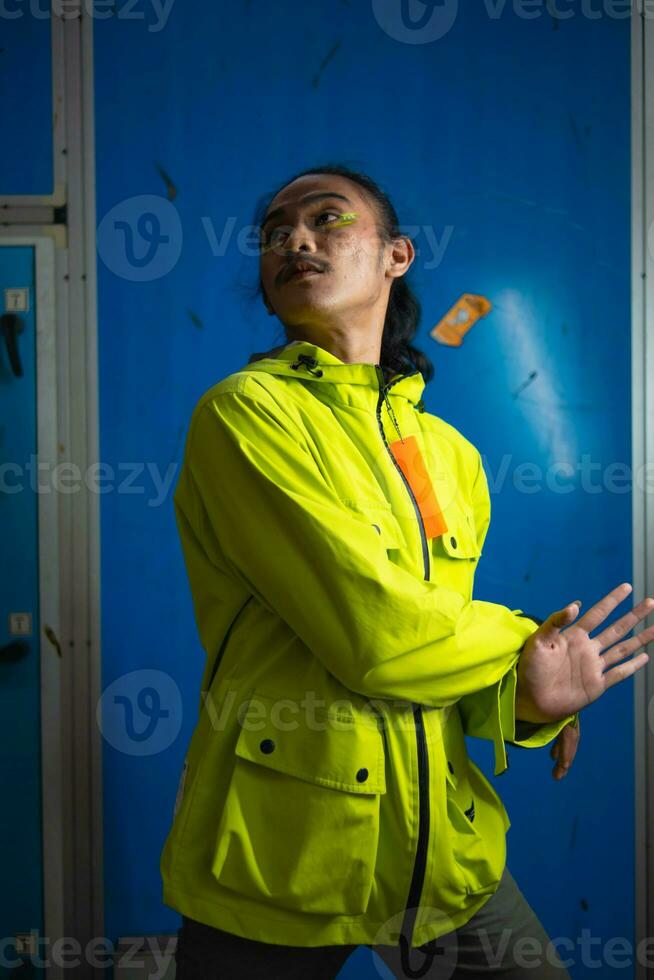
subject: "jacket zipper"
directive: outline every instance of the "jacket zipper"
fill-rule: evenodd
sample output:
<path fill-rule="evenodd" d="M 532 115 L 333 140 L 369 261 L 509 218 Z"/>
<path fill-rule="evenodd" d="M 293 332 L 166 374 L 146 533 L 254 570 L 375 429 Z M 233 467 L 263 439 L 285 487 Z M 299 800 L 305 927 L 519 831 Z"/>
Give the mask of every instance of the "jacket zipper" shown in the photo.
<path fill-rule="evenodd" d="M 412 501 L 421 535 L 424 572 L 424 579 L 428 581 L 430 577 L 430 565 L 429 548 L 421 513 L 411 487 L 393 453 L 388 444 L 381 420 L 381 401 L 386 400 L 389 414 L 397 430 L 400 439 L 402 439 L 401 433 L 387 395 L 388 390 L 403 377 L 398 378 L 388 384 L 384 384 L 383 373 L 379 365 L 375 365 L 379 380 L 380 390 L 377 406 L 377 418 L 381 435 L 385 445 L 394 464 L 400 475 Z"/>
<path fill-rule="evenodd" d="M 416 969 L 409 963 L 411 938 L 424 882 L 430 820 L 428 783 L 429 779 L 429 763 L 421 703 L 414 703 L 413 713 L 417 745 L 419 803 L 419 826 L 415 860 L 407 902 L 406 915 L 403 923 L 399 942 L 403 968 L 407 977 L 418 978 L 425 976 L 431 967 L 436 951 L 432 946 L 424 951 L 424 963 Z M 382 368 L 376 365 L 380 391 L 376 409 L 376 416 L 381 437 L 414 505 L 421 535 L 425 580 L 430 581 L 430 566 L 429 551 L 424 524 L 415 496 L 387 441 L 381 416 L 381 405 L 394 381 L 385 385 Z M 389 402 L 387 402 L 390 415 L 401 438 L 401 434 Z"/>

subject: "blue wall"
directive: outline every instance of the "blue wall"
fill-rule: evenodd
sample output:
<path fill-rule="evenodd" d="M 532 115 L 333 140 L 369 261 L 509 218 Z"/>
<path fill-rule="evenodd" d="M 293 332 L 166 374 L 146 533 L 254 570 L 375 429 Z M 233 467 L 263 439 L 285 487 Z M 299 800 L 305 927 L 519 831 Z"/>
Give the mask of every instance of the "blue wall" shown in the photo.
<path fill-rule="evenodd" d="M 519 16 L 511 6 L 466 4 L 448 26 L 452 3 L 432 9 L 437 37 L 418 44 L 418 29 L 389 16 L 401 3 L 322 0 L 202 4 L 175 4 L 163 22 L 148 7 L 141 19 L 115 16 L 95 24 L 95 45 L 101 455 L 111 465 L 142 464 L 129 492 L 106 493 L 101 501 L 103 684 L 130 685 L 123 675 L 141 669 L 164 701 L 178 690 L 183 707 L 137 756 L 127 743 L 104 741 L 107 936 L 176 930 L 179 916 L 161 905 L 158 866 L 185 748 L 195 723 L 203 659 L 174 523 L 172 495 L 190 412 L 202 391 L 284 336 L 247 292 L 256 283 L 257 259 L 237 238 L 250 225 L 255 200 L 304 166 L 339 160 L 370 173 L 390 192 L 406 231 L 413 225 L 419 254 L 410 274 L 424 307 L 420 345 L 435 361 L 437 375 L 426 391 L 427 408 L 456 426 L 479 447 L 487 465 L 494 516 L 478 573 L 476 595 L 544 616 L 578 597 L 588 606 L 631 575 L 631 495 L 608 485 L 611 463 L 630 464 L 630 115 L 629 20 L 583 16 L 577 4 L 570 19 Z M 582 714 L 582 744 L 570 776 L 554 782 L 548 752 L 510 748 L 510 770 L 494 780 L 512 817 L 508 865 L 551 936 L 568 936 L 575 944 L 585 927 L 603 942 L 621 935 L 633 943 L 633 793 L 632 682 L 626 682 Z M 486 295 L 494 307 L 457 349 L 441 347 L 428 332 L 463 291 Z M 470 739 L 472 757 L 491 775 L 491 746 Z M 576 950 L 573 977 L 596 976 Z M 167 492 L 158 494 L 152 474 L 173 481 Z M 439 262 L 434 242 L 447 243 Z M 170 675 L 168 690 L 154 670 Z M 134 726 L 146 727 L 147 710 Z M 607 828 L 617 835 L 608 849 Z"/>

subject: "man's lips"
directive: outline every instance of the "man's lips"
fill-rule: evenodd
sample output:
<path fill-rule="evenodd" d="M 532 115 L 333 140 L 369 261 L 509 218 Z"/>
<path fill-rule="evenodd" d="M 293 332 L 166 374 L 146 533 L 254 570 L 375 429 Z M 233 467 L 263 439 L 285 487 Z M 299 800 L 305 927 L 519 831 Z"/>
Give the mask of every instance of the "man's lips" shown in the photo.
<path fill-rule="evenodd" d="M 291 267 L 285 269 L 282 275 L 282 282 L 286 282 L 292 279 L 299 279 L 313 275 L 321 274 L 325 271 L 313 263 L 307 260 L 296 263 Z"/>
<path fill-rule="evenodd" d="M 288 277 L 286 281 L 288 281 L 322 274 L 321 270 L 312 269 L 310 270 L 299 270 L 293 273 Z"/>

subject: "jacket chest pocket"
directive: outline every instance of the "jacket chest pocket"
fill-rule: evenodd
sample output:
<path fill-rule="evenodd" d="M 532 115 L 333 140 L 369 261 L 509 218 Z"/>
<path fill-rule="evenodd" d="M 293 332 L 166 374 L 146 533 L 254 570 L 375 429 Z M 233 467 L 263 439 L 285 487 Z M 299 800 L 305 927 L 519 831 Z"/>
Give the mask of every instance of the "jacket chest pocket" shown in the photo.
<path fill-rule="evenodd" d="M 471 596 L 477 562 L 481 554 L 477 541 L 472 511 L 458 505 L 449 509 L 446 516 L 448 528 L 443 534 L 432 539 L 431 546 L 434 568 L 433 579 L 443 586 L 457 590 L 469 601 Z"/>
<path fill-rule="evenodd" d="M 400 523 L 394 514 L 390 504 L 381 502 L 377 500 L 371 501 L 357 501 L 346 498 L 341 498 L 342 503 L 349 508 L 358 519 L 378 537 L 380 541 L 387 550 L 401 549 L 408 545 Z"/>
<path fill-rule="evenodd" d="M 290 701 L 276 700 L 254 693 L 235 746 L 234 767 L 219 825 L 211 872 L 221 885 L 271 907 L 325 915 L 359 915 L 365 913 L 371 893 L 378 845 L 380 795 L 386 792 L 382 735 L 372 720 L 342 716 L 304 717 L 300 710 L 289 710 Z"/>

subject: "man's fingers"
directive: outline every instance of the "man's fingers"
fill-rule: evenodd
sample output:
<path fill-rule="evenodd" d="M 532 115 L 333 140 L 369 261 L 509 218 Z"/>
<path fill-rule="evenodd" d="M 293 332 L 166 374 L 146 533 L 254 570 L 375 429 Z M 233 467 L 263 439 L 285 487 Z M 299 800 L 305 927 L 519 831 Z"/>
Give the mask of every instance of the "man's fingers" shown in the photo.
<path fill-rule="evenodd" d="M 570 604 L 565 607 L 550 614 L 550 615 L 539 628 L 545 639 L 549 632 L 558 631 L 569 625 L 575 620 L 579 613 L 580 603 L 575 602 Z"/>
<path fill-rule="evenodd" d="M 649 662 L 649 654 L 643 653 L 624 663 L 614 667 L 610 670 L 604 672 L 603 677 L 605 690 L 626 679 L 643 667 Z"/>
<path fill-rule="evenodd" d="M 615 608 L 631 593 L 632 587 L 630 583 L 622 583 L 610 592 L 578 618 L 579 612 L 578 606 L 572 603 L 565 607 L 552 613 L 539 629 L 546 639 L 547 633 L 557 632 L 569 625 L 576 620 L 575 625 L 589 633 L 601 625 Z M 637 617 L 632 623 L 631 628 L 643 617 Z M 619 634 L 615 635 L 614 640 L 619 638 Z M 650 610 L 645 611 L 646 616 Z"/>
<path fill-rule="evenodd" d="M 601 654 L 602 660 L 604 664 L 607 668 L 617 663 L 633 653 L 641 647 L 646 645 L 654 639 L 654 624 L 628 640 L 614 645 L 608 650 Z"/>
<path fill-rule="evenodd" d="M 632 630 L 638 623 L 644 619 L 654 611 L 654 598 L 650 597 L 646 597 L 628 613 L 621 617 L 600 633 L 592 638 L 597 641 L 602 649 L 610 646 L 619 640 Z"/>
<path fill-rule="evenodd" d="M 557 759 L 557 763 L 553 771 L 553 778 L 560 779 L 566 775 L 573 763 L 576 753 L 580 736 L 579 728 L 575 728 L 570 725 L 566 725 L 559 735 L 552 749 L 552 757 Z"/>
<path fill-rule="evenodd" d="M 599 601 L 588 609 L 580 618 L 575 625 L 580 627 L 584 630 L 589 633 L 601 625 L 612 611 L 631 593 L 632 587 L 630 583 L 622 583 L 611 591 Z"/>

